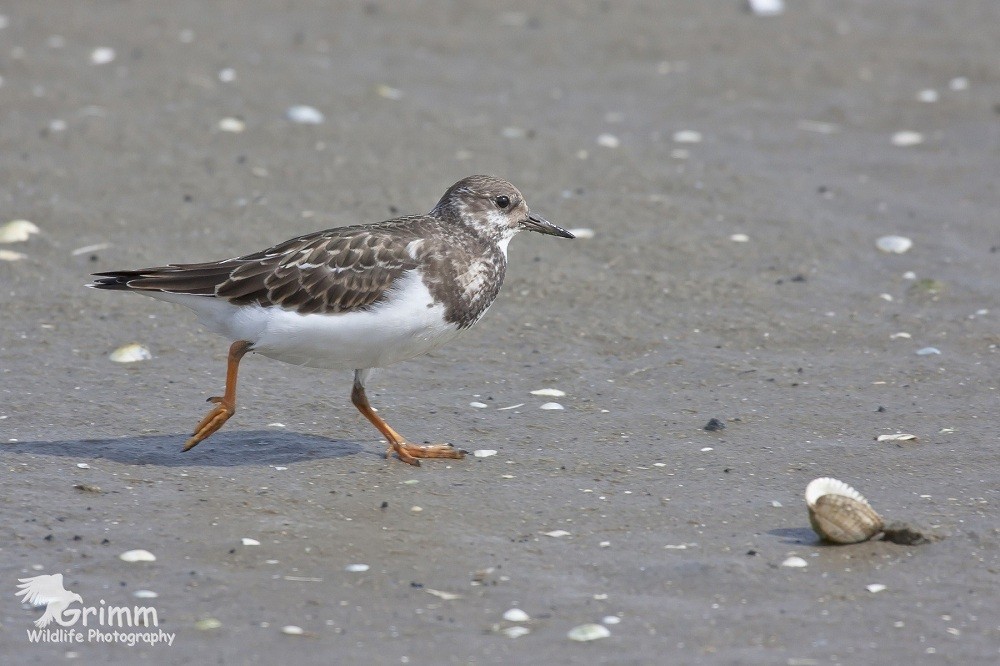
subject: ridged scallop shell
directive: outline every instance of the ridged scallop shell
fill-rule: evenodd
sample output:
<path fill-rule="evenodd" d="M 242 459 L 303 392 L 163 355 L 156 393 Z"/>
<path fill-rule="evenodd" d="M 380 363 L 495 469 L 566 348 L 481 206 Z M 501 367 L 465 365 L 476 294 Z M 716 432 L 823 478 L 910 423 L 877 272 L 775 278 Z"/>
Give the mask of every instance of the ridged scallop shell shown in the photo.
<path fill-rule="evenodd" d="M 868 540 L 883 530 L 884 524 L 883 520 L 860 493 L 842 481 L 827 477 L 814 479 L 807 487 L 805 497 L 809 512 L 810 522 L 813 528 L 821 538 L 834 543 L 845 544 L 856 543 Z"/>

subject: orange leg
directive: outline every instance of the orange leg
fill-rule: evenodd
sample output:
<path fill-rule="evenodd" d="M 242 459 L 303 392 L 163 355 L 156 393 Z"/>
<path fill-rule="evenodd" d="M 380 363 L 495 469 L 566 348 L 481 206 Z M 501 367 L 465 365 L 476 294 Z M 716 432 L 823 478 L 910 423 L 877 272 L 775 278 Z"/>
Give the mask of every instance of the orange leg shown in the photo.
<path fill-rule="evenodd" d="M 416 466 L 420 465 L 419 458 L 439 458 L 462 459 L 467 452 L 447 444 L 416 445 L 408 442 L 377 414 L 368 401 L 362 379 L 364 373 L 357 371 L 351 397 L 353 404 L 383 435 L 390 444 L 386 454 L 387 458 L 393 451 L 404 462 Z"/>
<path fill-rule="evenodd" d="M 229 349 L 225 391 L 222 397 L 212 397 L 207 400 L 217 405 L 208 413 L 196 427 L 191 438 L 184 444 L 183 451 L 189 450 L 221 428 L 226 421 L 235 413 L 236 401 L 236 388 L 239 364 L 241 359 L 251 348 L 251 342 L 241 340 L 233 343 Z"/>

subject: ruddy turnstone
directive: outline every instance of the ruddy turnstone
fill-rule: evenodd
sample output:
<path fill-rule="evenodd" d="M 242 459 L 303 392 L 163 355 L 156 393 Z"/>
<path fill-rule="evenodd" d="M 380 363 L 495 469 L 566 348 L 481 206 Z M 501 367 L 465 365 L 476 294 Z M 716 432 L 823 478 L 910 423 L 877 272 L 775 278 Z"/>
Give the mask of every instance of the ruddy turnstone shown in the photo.
<path fill-rule="evenodd" d="M 571 239 L 574 235 L 530 212 L 519 190 L 501 178 L 480 175 L 464 178 L 450 187 L 429 214 L 398 218 L 373 224 L 335 228 L 299 236 L 259 252 L 221 261 L 98 273 L 91 287 L 134 292 L 189 307 L 207 328 L 234 341 L 229 349 L 224 395 L 208 399 L 215 404 L 184 445 L 185 452 L 217 431 L 235 413 L 238 366 L 243 356 L 251 351 L 295 365 L 355 371 L 351 402 L 380 431 L 400 460 L 417 466 L 420 458 L 462 458 L 465 452 L 448 444 L 417 445 L 397 433 L 370 405 L 364 387 L 370 371 L 429 352 L 476 324 L 498 295 L 506 271 L 508 241 L 523 229 Z"/>

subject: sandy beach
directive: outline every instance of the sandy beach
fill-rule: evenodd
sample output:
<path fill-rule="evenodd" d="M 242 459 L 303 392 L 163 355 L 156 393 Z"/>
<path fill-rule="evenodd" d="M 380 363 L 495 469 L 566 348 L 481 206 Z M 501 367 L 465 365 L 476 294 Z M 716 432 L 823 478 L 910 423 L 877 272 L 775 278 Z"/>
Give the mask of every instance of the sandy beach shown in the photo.
<path fill-rule="evenodd" d="M 742 2 L 244 2 L 39 2 L 0 3 L 0 239 L 0 367 L 0 517 L 0 662 L 108 664 L 993 664 L 1000 660 L 1000 435 L 1000 219 L 1000 5 L 995 0 L 844 2 L 790 1 L 779 16 L 755 16 Z M 453 345 L 379 373 L 368 385 L 373 404 L 404 435 L 488 453 L 413 467 L 383 457 L 385 444 L 350 403 L 351 377 L 250 356 L 241 365 L 239 410 L 222 431 L 185 454 L 182 444 L 224 382 L 227 341 L 201 330 L 188 310 L 148 298 L 84 289 L 91 272 L 235 257 L 310 231 L 427 211 L 459 177 L 498 174 L 520 187 L 532 209 L 562 227 L 585 231 L 574 242 L 526 233 L 512 241 L 505 290 L 481 323 Z M 878 541 L 827 546 L 811 530 L 802 493 L 810 480 L 825 475 L 850 483 L 889 521 L 907 521 L 941 540 L 913 547 Z M 14 595 L 21 579 L 57 574 L 78 597 L 76 632 L 30 636 L 42 611 Z M 156 620 L 124 627 L 83 610 L 154 608 Z M 130 342 L 149 350 L 147 360 L 117 364 L 108 356 Z M 886 235 L 911 241 L 902 254 L 876 247 Z M 577 642 L 569 632 L 587 624 L 601 638 Z M 876 441 L 899 432 L 916 439 Z"/>

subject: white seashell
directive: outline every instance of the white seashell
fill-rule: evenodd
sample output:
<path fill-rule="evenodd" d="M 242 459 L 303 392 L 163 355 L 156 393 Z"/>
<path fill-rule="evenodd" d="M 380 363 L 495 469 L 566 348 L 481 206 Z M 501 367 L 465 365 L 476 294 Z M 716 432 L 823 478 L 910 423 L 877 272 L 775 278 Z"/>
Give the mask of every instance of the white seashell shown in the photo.
<path fill-rule="evenodd" d="M 510 622 L 525 622 L 531 619 L 527 613 L 521 609 L 517 608 L 512 608 L 503 613 L 503 619 Z"/>
<path fill-rule="evenodd" d="M 474 408 L 481 409 L 486 408 L 489 406 L 486 404 L 481 402 L 475 401 L 469 403 L 469 406 Z"/>
<path fill-rule="evenodd" d="M 532 395 L 548 397 L 562 397 L 566 395 L 565 392 L 558 389 L 550 388 L 544 388 L 536 390 L 530 392 Z"/>
<path fill-rule="evenodd" d="M 218 619 L 209 617 L 199 620 L 195 623 L 195 628 L 202 631 L 207 631 L 220 628 L 223 624 Z"/>
<path fill-rule="evenodd" d="M 241 539 L 242 545 L 247 546 L 259 546 L 260 542 L 258 540 L 251 538 L 245 537 Z"/>
<path fill-rule="evenodd" d="M 0 249 L 0 261 L 17 261 L 22 260 L 27 258 L 27 255 L 22 253 L 17 252 L 3 249 Z"/>
<path fill-rule="evenodd" d="M 81 469 L 89 469 L 92 467 L 87 463 L 77 463 L 77 467 Z"/>
<path fill-rule="evenodd" d="M 609 629 L 601 624 L 590 623 L 577 626 L 570 630 L 567 635 L 569 639 L 582 642 L 590 641 L 609 637 L 611 634 Z"/>
<path fill-rule="evenodd" d="M 621 618 L 617 616 L 609 615 L 602 618 L 602 623 L 606 625 L 615 625 L 621 623 Z"/>
<path fill-rule="evenodd" d="M 281 633 L 288 635 L 303 635 L 304 631 L 301 627 L 294 625 L 287 625 L 281 628 Z"/>
<path fill-rule="evenodd" d="M 365 564 L 357 563 L 359 564 L 351 564 L 346 566 L 345 570 L 349 572 L 364 572 L 369 570 L 369 565 Z"/>
<path fill-rule="evenodd" d="M 908 147 L 918 145 L 924 142 L 924 138 L 921 133 L 913 131 L 898 131 L 892 135 L 892 144 L 899 147 Z"/>
<path fill-rule="evenodd" d="M 807 487 L 805 495 L 811 524 L 813 528 L 821 538 L 834 543 L 848 544 L 866 541 L 882 531 L 884 524 L 882 519 L 860 493 L 842 481 L 827 477 L 814 479 Z"/>
<path fill-rule="evenodd" d="M 308 124 L 315 125 L 322 124 L 325 119 L 324 115 L 317 109 L 311 106 L 305 105 L 296 105 L 291 107 L 286 111 L 286 115 L 289 120 L 298 124 Z"/>
<path fill-rule="evenodd" d="M 874 583 L 866 586 L 867 590 L 872 593 L 877 593 L 885 590 L 888 587 L 884 584 Z"/>
<path fill-rule="evenodd" d="M 800 557 L 796 556 L 791 556 L 786 559 L 782 562 L 782 566 L 793 568 L 802 568 L 808 565 L 807 561 Z"/>
<path fill-rule="evenodd" d="M 924 347 L 917 351 L 916 354 L 921 356 L 934 355 L 939 355 L 941 354 L 940 350 L 934 347 Z"/>
<path fill-rule="evenodd" d="M 673 141 L 677 143 L 688 144 L 698 143 L 702 141 L 702 134 L 693 130 L 682 130 L 674 133 L 672 137 Z"/>
<path fill-rule="evenodd" d="M 235 117 L 224 117 L 218 123 L 218 129 L 221 131 L 231 133 L 241 133 L 246 129 L 246 125 L 244 121 Z"/>
<path fill-rule="evenodd" d="M 40 233 L 40 229 L 33 223 L 27 220 L 14 220 L 0 227 L 0 243 L 11 243 L 27 241 L 31 235 Z"/>
<path fill-rule="evenodd" d="M 784 0 L 748 0 L 748 5 L 751 12 L 757 16 L 774 16 L 782 14 L 785 11 Z"/>
<path fill-rule="evenodd" d="M 555 530 L 543 533 L 544 535 L 556 538 L 560 538 L 565 536 L 569 536 L 571 533 L 567 531 L 559 529 L 561 530 Z"/>
<path fill-rule="evenodd" d="M 500 631 L 508 637 L 513 638 L 518 638 L 522 636 L 526 635 L 530 633 L 530 629 L 528 627 L 520 626 L 511 626 Z"/>
<path fill-rule="evenodd" d="M 729 237 L 732 242 L 743 243 L 747 243 L 750 239 L 748 235 L 743 233 L 735 233 Z"/>
<path fill-rule="evenodd" d="M 381 84 L 376 87 L 377 94 L 381 97 L 392 100 L 399 100 L 403 98 L 404 94 L 401 90 L 384 84 Z"/>
<path fill-rule="evenodd" d="M 430 588 L 425 588 L 426 592 L 443 600 L 454 600 L 461 599 L 462 595 L 445 591 L 438 590 Z"/>
<path fill-rule="evenodd" d="M 597 136 L 597 141 L 598 145 L 608 148 L 618 148 L 621 142 L 619 138 L 612 134 L 604 133 Z"/>
<path fill-rule="evenodd" d="M 132 563 L 137 562 L 151 562 L 156 561 L 156 557 L 149 551 L 142 549 L 137 549 L 124 552 L 119 555 L 119 559 L 123 561 Z"/>
<path fill-rule="evenodd" d="M 143 599 L 147 599 L 156 598 L 159 596 L 157 592 L 149 590 L 142 589 L 136 590 L 133 594 L 134 597 Z"/>
<path fill-rule="evenodd" d="M 903 441 L 916 440 L 917 438 L 915 435 L 907 433 L 896 433 L 894 434 L 887 434 L 879 435 L 875 440 L 880 442 L 885 441 Z"/>
<path fill-rule="evenodd" d="M 110 47 L 98 47 L 92 51 L 90 58 L 92 63 L 96 65 L 100 65 L 107 64 L 115 60 L 116 56 L 116 50 Z"/>
<path fill-rule="evenodd" d="M 539 408 L 543 410 L 562 410 L 565 408 L 560 403 L 554 402 L 549 402 L 542 404 Z"/>
<path fill-rule="evenodd" d="M 894 235 L 889 235 L 878 238 L 876 242 L 876 247 L 881 251 L 887 253 L 892 253 L 901 254 L 906 252 L 911 248 L 913 244 L 912 240 L 906 237 Z"/>
<path fill-rule="evenodd" d="M 499 452 L 497 450 L 487 449 L 474 450 L 473 455 L 478 458 L 484 458 L 494 456 Z"/>
<path fill-rule="evenodd" d="M 110 360 L 120 363 L 128 363 L 151 359 L 152 355 L 148 349 L 137 343 L 132 343 L 121 346 L 109 355 Z"/>

